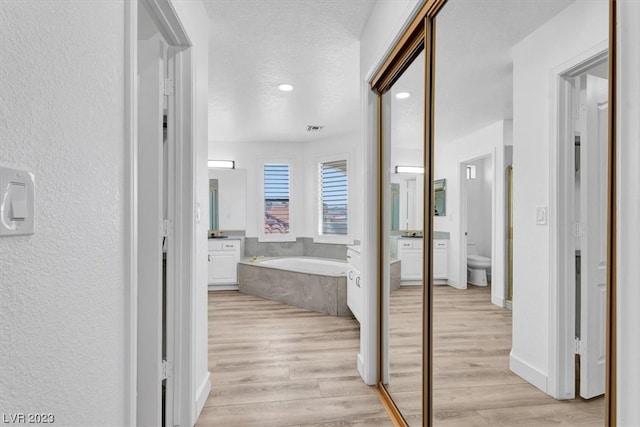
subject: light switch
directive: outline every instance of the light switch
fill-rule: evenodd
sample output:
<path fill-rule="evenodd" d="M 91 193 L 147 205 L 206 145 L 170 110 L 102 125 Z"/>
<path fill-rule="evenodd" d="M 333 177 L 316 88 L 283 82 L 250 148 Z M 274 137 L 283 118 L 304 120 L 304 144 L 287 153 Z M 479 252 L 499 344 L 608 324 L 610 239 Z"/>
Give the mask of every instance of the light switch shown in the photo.
<path fill-rule="evenodd" d="M 0 166 L 0 236 L 7 236 L 26 235 L 34 233 L 34 175 L 27 171 L 8 168 Z"/>
<path fill-rule="evenodd" d="M 27 216 L 26 193 L 26 189 L 24 184 L 10 183 L 9 193 L 9 197 L 11 200 L 11 211 L 9 217 L 10 220 L 17 221 L 24 221 Z"/>

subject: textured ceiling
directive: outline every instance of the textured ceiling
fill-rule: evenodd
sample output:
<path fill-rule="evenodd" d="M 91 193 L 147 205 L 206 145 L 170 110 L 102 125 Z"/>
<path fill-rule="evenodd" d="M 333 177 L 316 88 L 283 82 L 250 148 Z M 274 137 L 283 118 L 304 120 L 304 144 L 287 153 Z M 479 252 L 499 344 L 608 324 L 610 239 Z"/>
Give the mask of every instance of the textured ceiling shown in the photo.
<path fill-rule="evenodd" d="M 365 0 L 204 0 L 210 18 L 209 141 L 254 141 L 303 142 L 356 131 L 361 122 L 359 111 L 359 37 L 375 2 Z M 291 92 L 280 92 L 276 85 L 287 82 L 296 88 Z M 326 126 L 320 133 L 307 133 L 307 125 Z"/>
<path fill-rule="evenodd" d="M 204 0 L 211 23 L 209 97 L 209 141 L 245 141 L 305 142 L 356 131 L 361 123 L 359 109 L 359 37 L 375 2 L 369 0 Z M 437 19 L 436 78 L 436 136 L 438 141 L 449 141 L 501 119 L 512 118 L 512 66 L 511 47 L 576 0 L 449 0 Z M 421 105 L 424 89 L 421 80 L 424 59 L 423 54 L 392 88 L 392 94 L 402 91 L 412 92 L 411 99 L 392 101 L 394 146 L 406 148 L 419 145 L 421 138 L 423 114 Z M 278 90 L 277 85 L 284 82 L 293 84 L 296 90 L 286 93 Z M 307 125 L 324 125 L 320 133 L 306 132 Z"/>
<path fill-rule="evenodd" d="M 498 120 L 512 118 L 512 47 L 576 0 L 449 0 L 436 19 L 436 73 L 435 130 L 437 144 L 453 140 Z M 393 86 L 392 93 L 407 91 L 413 93 L 410 99 L 392 101 L 394 147 L 417 148 L 421 143 L 423 129 L 410 123 L 423 123 L 423 109 L 417 104 L 423 101 L 424 86 L 421 73 L 424 69 L 424 57 L 422 54 Z"/>

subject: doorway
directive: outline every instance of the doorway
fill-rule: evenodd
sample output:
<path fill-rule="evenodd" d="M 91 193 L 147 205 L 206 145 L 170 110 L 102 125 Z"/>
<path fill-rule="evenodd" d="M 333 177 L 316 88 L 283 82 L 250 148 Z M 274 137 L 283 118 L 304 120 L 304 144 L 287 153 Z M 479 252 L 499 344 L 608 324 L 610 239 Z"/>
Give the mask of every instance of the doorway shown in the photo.
<path fill-rule="evenodd" d="M 493 203 L 496 199 L 494 192 L 494 162 L 492 154 L 482 157 L 471 159 L 461 162 L 460 166 L 461 174 L 460 178 L 461 188 L 461 209 L 460 216 L 462 241 L 460 247 L 461 280 L 461 289 L 465 289 L 470 285 L 491 287 L 491 279 L 493 275 L 493 266 L 492 257 L 495 252 L 494 244 L 496 240 L 495 235 L 495 223 Z M 470 258 L 477 265 L 469 265 Z"/>
<path fill-rule="evenodd" d="M 569 109 L 560 111 L 559 122 L 564 135 L 562 152 L 570 168 L 560 183 L 572 203 L 562 205 L 571 225 L 568 233 L 563 234 L 567 250 L 563 261 L 569 264 L 565 267 L 572 278 L 573 300 L 565 303 L 573 305 L 573 325 L 566 326 L 573 331 L 573 352 L 576 365 L 574 387 L 567 383 L 567 392 L 588 400 L 605 393 L 606 313 L 607 292 L 606 288 L 607 254 L 606 244 L 607 236 L 606 228 L 607 182 L 606 173 L 608 118 L 608 58 L 605 50 L 582 62 L 561 77 L 561 82 L 569 90 L 561 92 L 560 104 L 570 105 Z"/>

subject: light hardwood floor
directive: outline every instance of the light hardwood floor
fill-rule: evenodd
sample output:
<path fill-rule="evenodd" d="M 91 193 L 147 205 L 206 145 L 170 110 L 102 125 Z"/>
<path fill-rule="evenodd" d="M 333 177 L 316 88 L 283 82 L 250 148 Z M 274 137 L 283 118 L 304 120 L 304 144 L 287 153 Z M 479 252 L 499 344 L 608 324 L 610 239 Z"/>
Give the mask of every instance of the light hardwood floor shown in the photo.
<path fill-rule="evenodd" d="M 510 371 L 508 367 L 511 344 L 511 311 L 490 304 L 490 288 L 471 286 L 466 290 L 458 290 L 448 286 L 434 286 L 434 345 L 433 388 L 434 426 L 471 426 L 602 426 L 604 422 L 604 399 L 559 401 L 546 395 Z M 420 303 L 422 290 L 420 286 L 402 287 L 391 294 L 390 315 L 391 338 L 390 343 L 390 392 L 411 426 L 421 425 L 420 415 L 420 366 L 419 329 L 414 327 L 412 334 L 409 325 L 419 325 L 421 321 Z"/>
<path fill-rule="evenodd" d="M 359 349 L 359 327 L 354 319 L 337 318 L 230 291 L 209 293 L 209 367 L 212 373 L 212 390 L 197 425 L 234 427 L 257 426 L 392 426 L 373 388 L 364 385 L 356 370 L 356 355 Z M 466 292 L 438 285 L 434 290 L 435 312 L 434 397 L 435 425 L 466 426 L 603 426 L 603 401 L 555 401 L 507 370 L 511 338 L 511 312 L 489 304 L 488 288 L 471 288 Z M 420 410 L 419 329 L 410 326 L 420 323 L 420 287 L 403 287 L 392 294 L 391 309 L 392 348 L 391 391 L 411 426 L 421 425 Z"/>
<path fill-rule="evenodd" d="M 359 325 L 355 319 L 334 317 L 234 292 L 209 292 L 209 367 L 211 372 L 212 390 L 197 424 L 198 427 L 213 426 L 238 427 L 255 426 L 392 426 L 373 388 L 366 386 L 360 378 L 356 368 L 356 357 L 359 350 Z"/>

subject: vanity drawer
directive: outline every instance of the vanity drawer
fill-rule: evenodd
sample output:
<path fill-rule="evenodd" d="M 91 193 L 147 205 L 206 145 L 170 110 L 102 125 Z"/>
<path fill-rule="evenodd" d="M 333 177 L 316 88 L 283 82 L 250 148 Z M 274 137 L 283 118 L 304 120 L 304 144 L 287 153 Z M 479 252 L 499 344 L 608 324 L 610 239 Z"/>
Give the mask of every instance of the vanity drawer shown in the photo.
<path fill-rule="evenodd" d="M 240 242 L 236 240 L 232 241 L 228 241 L 222 242 L 222 249 L 225 250 L 234 250 L 238 248 L 239 248 L 239 246 Z"/>
<path fill-rule="evenodd" d="M 445 240 L 434 240 L 434 249 L 443 249 L 447 248 L 447 241 Z"/>

